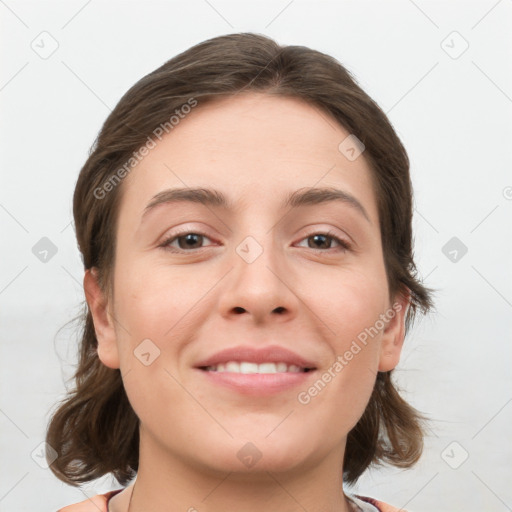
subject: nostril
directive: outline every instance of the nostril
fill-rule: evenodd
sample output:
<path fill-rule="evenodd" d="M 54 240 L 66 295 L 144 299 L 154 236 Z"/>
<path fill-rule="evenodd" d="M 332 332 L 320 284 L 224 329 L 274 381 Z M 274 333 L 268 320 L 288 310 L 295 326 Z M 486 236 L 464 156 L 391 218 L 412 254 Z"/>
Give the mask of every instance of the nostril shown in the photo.
<path fill-rule="evenodd" d="M 284 307 L 278 307 L 273 310 L 277 313 L 282 313 L 284 311 Z"/>

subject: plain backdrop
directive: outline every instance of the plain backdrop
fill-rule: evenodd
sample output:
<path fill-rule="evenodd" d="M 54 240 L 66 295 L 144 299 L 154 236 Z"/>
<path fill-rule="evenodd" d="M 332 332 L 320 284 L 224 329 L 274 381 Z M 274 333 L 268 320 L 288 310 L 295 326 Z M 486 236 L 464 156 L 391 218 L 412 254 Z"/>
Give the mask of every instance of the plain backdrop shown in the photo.
<path fill-rule="evenodd" d="M 34 2 L 2 0 L 0 4 L 2 62 L 0 72 L 1 127 L 0 246 L 1 397 L 0 402 L 0 511 L 48 511 L 121 486 L 107 477 L 77 489 L 61 483 L 39 460 L 50 410 L 64 393 L 73 368 L 77 339 L 73 326 L 60 329 L 81 310 L 83 269 L 74 234 L 71 212 L 74 181 L 103 122 L 125 91 L 143 76 L 193 44 L 221 34 L 250 31 L 266 34 L 283 44 L 301 44 L 328 53 L 344 64 L 387 114 L 409 153 L 415 197 L 415 255 L 419 273 L 427 286 L 437 289 L 436 312 L 420 320 L 409 334 L 396 375 L 406 397 L 432 420 L 424 455 L 416 468 L 405 471 L 389 468 L 369 471 L 354 490 L 414 511 L 512 511 L 510 423 L 512 419 L 512 240 L 512 4 L 509 0 L 472 2 L 407 0 L 379 2 L 278 0 L 270 2 L 216 0 L 103 2 L 93 1 Z M 49 238 L 56 252 L 44 263 L 36 254 L 43 237 Z"/>

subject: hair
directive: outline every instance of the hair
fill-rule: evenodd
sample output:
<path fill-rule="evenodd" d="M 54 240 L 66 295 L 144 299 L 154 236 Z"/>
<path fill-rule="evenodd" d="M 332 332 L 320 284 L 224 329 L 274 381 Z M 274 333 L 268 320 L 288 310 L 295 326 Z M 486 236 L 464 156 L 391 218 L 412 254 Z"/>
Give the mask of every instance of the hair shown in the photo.
<path fill-rule="evenodd" d="M 193 99 L 200 105 L 246 92 L 258 92 L 280 97 L 299 99 L 329 115 L 364 144 L 364 157 L 370 166 L 377 201 L 384 262 L 391 301 L 398 293 L 410 298 L 405 320 L 406 335 L 417 312 L 427 313 L 433 308 L 432 289 L 424 287 L 418 278 L 413 256 L 412 235 L 413 194 L 407 153 L 384 112 L 361 88 L 348 70 L 332 57 L 304 46 L 281 46 L 266 36 L 253 33 L 235 33 L 209 39 L 184 51 L 141 79 L 125 93 L 104 123 L 79 174 L 73 198 L 73 212 L 77 240 L 85 269 L 95 269 L 100 287 L 107 297 L 112 297 L 117 218 L 123 191 L 120 172 L 143 145 L 156 135 L 159 126 L 169 127 L 169 118 Z M 125 391 L 119 369 L 108 368 L 98 359 L 96 334 L 91 313 L 85 301 L 79 319 L 81 327 L 78 365 L 73 377 L 75 385 L 58 404 L 48 423 L 46 441 L 59 455 L 49 467 L 60 480 L 75 486 L 110 473 L 124 486 L 137 475 L 139 456 L 139 420 L 131 406 Z M 392 371 L 378 372 L 372 394 L 362 416 L 348 435 L 343 464 L 343 480 L 353 484 L 370 465 L 386 463 L 405 468 L 413 465 L 422 454 L 425 417 L 400 397 L 392 380 Z"/>

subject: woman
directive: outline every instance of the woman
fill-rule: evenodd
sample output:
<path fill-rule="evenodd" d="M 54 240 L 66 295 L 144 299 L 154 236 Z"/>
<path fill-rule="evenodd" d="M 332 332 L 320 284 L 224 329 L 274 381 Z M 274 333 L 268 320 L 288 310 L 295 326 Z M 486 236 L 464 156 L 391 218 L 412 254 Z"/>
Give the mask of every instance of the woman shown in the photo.
<path fill-rule="evenodd" d="M 344 484 L 353 484 L 370 465 L 385 462 L 408 468 L 419 459 L 422 449 L 422 416 L 398 395 L 391 377 L 416 310 L 426 313 L 432 306 L 431 291 L 418 281 L 412 251 L 412 194 L 407 154 L 384 113 L 334 58 L 302 46 L 280 46 L 262 34 L 242 33 L 213 38 L 185 51 L 139 81 L 126 93 L 107 119 L 80 174 L 74 194 L 75 229 L 85 268 L 84 287 L 87 302 L 75 389 L 52 415 L 46 441 L 59 455 L 50 467 L 58 478 L 74 486 L 112 473 L 124 487 L 60 510 L 67 512 L 96 511 L 124 512 L 185 510 L 211 511 L 226 510 L 391 511 L 395 508 L 372 498 L 345 494 Z"/>

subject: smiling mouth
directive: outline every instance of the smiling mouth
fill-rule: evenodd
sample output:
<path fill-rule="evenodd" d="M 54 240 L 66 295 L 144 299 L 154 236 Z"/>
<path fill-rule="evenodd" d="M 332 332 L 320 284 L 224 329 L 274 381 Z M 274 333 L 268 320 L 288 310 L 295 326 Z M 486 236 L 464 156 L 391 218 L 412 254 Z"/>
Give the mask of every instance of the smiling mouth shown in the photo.
<path fill-rule="evenodd" d="M 305 373 L 315 370 L 315 368 L 300 367 L 296 365 L 283 362 L 273 362 L 257 363 L 241 361 L 242 362 L 232 361 L 228 361 L 228 362 L 210 366 L 204 366 L 199 368 L 204 371 L 224 373 L 228 372 L 232 373 L 247 374 L 265 374 L 288 373 Z"/>

